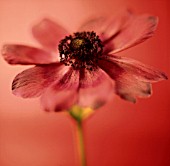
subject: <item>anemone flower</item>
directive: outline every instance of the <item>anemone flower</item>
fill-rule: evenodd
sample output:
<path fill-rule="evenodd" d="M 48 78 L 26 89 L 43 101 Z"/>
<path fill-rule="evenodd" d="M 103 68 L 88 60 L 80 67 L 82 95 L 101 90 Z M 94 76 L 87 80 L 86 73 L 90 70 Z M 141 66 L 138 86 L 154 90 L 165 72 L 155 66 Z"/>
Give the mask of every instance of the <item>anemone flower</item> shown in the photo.
<path fill-rule="evenodd" d="M 117 53 L 144 41 L 152 36 L 156 28 L 158 22 L 158 18 L 150 15 L 136 15 L 129 11 L 126 11 L 114 17 L 107 18 L 101 17 L 89 20 L 79 27 L 76 33 L 70 33 L 60 25 L 46 18 L 41 21 L 32 28 L 33 35 L 43 47 L 43 49 L 23 45 L 13 44 L 4 45 L 2 52 L 4 59 L 10 64 L 14 65 L 18 64 L 25 65 L 36 65 L 33 67 L 25 70 L 17 75 L 13 81 L 12 86 L 12 90 L 14 95 L 26 98 L 41 97 L 41 102 L 45 111 L 59 111 L 68 109 L 74 105 L 78 105 L 82 107 L 86 107 L 97 108 L 107 102 L 113 94 L 118 94 L 121 98 L 135 103 L 137 97 L 148 97 L 152 94 L 151 83 L 166 79 L 168 78 L 164 73 L 142 63 L 132 59 L 115 55 Z"/>

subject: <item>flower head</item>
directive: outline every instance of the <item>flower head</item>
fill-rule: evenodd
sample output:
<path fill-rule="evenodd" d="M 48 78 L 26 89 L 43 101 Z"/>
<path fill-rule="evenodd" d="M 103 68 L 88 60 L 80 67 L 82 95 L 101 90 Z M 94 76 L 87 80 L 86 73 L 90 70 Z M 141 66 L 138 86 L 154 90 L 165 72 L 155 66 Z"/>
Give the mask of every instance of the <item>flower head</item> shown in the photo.
<path fill-rule="evenodd" d="M 48 19 L 44 19 L 39 23 L 33 27 L 32 31 L 34 36 L 44 48 L 42 49 L 21 45 L 8 44 L 3 47 L 2 54 L 6 61 L 10 64 L 35 65 L 34 67 L 25 70 L 17 75 L 13 81 L 12 86 L 13 94 L 24 98 L 41 97 L 41 101 L 43 106 L 46 111 L 58 111 L 68 109 L 75 104 L 84 107 L 96 108 L 107 102 L 111 96 L 115 93 L 124 99 L 135 103 L 137 97 L 147 97 L 151 95 L 151 83 L 166 79 L 168 78 L 164 73 L 153 68 L 145 65 L 135 60 L 115 55 L 117 53 L 144 41 L 152 36 L 156 28 L 158 20 L 156 17 L 148 15 L 136 15 L 129 11 L 124 12 L 118 15 L 118 16 L 107 19 L 102 17 L 86 21 L 75 33 L 70 33 L 58 24 Z"/>

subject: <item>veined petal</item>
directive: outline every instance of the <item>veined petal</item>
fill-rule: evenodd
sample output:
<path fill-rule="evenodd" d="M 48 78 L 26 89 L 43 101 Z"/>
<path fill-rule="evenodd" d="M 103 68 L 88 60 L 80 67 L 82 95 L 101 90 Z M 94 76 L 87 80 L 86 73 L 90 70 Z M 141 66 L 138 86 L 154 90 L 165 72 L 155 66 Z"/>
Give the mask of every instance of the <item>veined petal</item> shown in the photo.
<path fill-rule="evenodd" d="M 58 57 L 57 56 L 59 55 L 52 54 L 48 52 L 37 48 L 31 47 L 30 46 L 7 44 L 9 45 L 4 45 L 2 49 L 2 54 L 5 60 L 10 64 L 19 64 L 23 65 L 40 64 L 47 64 L 55 62 L 57 62 Z"/>
<path fill-rule="evenodd" d="M 68 70 L 58 81 L 57 80 L 54 86 L 56 89 L 57 90 L 70 90 L 74 89 L 76 90 L 78 88 L 79 84 L 79 70 L 75 70 L 71 67 L 65 67 L 69 69 Z"/>
<path fill-rule="evenodd" d="M 97 70 L 92 70 L 92 71 L 84 69 L 80 70 L 80 83 L 79 87 L 81 88 L 85 88 L 94 87 L 102 82 L 104 78 L 105 79 L 106 78 L 105 74 L 102 72 L 100 68 L 95 69 Z"/>
<path fill-rule="evenodd" d="M 58 45 L 60 40 L 64 38 L 68 34 L 67 30 L 63 28 L 63 27 L 58 24 L 54 22 L 49 19 L 46 18 L 32 28 L 33 35 L 40 43 L 41 44 L 46 48 L 54 51 L 58 51 Z"/>
<path fill-rule="evenodd" d="M 135 16 L 131 19 L 129 21 L 123 29 L 121 29 L 120 33 L 113 38 L 113 40 L 109 40 L 109 42 L 108 43 L 113 51 L 110 52 L 112 53 L 116 53 L 121 51 L 138 44 L 153 36 L 153 35 L 158 23 L 158 18 L 153 16 L 147 15 L 138 15 L 140 16 Z"/>
<path fill-rule="evenodd" d="M 89 72 L 88 75 L 86 71 L 82 81 L 80 77 L 80 81 L 81 83 L 85 81 L 86 82 L 85 80 L 90 80 L 90 84 L 86 84 L 86 87 L 85 84 L 80 84 L 79 92 L 78 97 L 78 105 L 82 107 L 90 107 L 94 109 L 95 109 L 101 106 L 107 102 L 113 94 L 114 90 L 113 82 L 112 81 L 106 73 L 100 69 L 98 69 L 98 71 Z M 92 78 L 97 78 L 97 80 Z M 94 75 L 95 72 L 95 77 Z M 93 83 L 91 82 L 94 81 Z"/>
<path fill-rule="evenodd" d="M 167 79 L 166 75 L 163 73 L 159 71 L 145 65 L 137 61 L 121 57 L 113 56 L 111 58 L 111 56 L 106 59 L 99 62 L 99 66 L 108 73 L 109 76 L 114 80 L 115 80 L 115 92 L 122 98 L 126 100 L 128 100 L 132 102 L 136 102 L 136 97 L 147 97 L 151 95 L 151 86 L 150 82 L 154 82 L 162 80 Z"/>
<path fill-rule="evenodd" d="M 52 64 L 48 65 L 44 65 L 38 66 L 25 70 L 17 75 L 13 81 L 12 86 L 13 94 L 17 96 L 19 96 L 25 98 L 39 97 L 44 91 L 47 87 L 51 85 L 53 82 L 58 80 L 63 76 L 66 71 L 65 66 L 64 66 L 60 64 Z"/>
<path fill-rule="evenodd" d="M 129 73 L 138 79 L 145 82 L 155 82 L 163 80 L 168 79 L 166 75 L 162 72 L 150 66 L 144 64 L 136 60 L 129 58 L 117 56 L 111 55 L 107 59 L 113 63 L 115 63 L 119 66 L 124 70 L 124 73 Z"/>
<path fill-rule="evenodd" d="M 41 102 L 43 107 L 45 111 L 60 111 L 69 109 L 72 105 L 76 104 L 78 99 L 78 95 L 77 95 L 79 83 L 79 72 L 71 68 L 62 78 L 51 85 L 45 92 L 42 96 L 41 98 Z"/>

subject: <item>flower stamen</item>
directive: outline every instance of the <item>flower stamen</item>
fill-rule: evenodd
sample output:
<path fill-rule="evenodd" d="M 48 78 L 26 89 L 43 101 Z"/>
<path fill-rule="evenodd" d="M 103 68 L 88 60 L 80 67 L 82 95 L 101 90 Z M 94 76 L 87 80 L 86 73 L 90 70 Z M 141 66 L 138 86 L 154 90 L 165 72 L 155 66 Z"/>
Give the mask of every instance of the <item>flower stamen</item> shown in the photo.
<path fill-rule="evenodd" d="M 93 32 L 79 32 L 72 34 L 74 35 L 67 36 L 62 40 L 61 40 L 59 45 L 58 47 L 60 55 L 60 62 L 64 63 L 67 66 L 72 66 L 75 70 L 83 68 L 85 68 L 89 70 L 93 70 L 97 68 L 97 63 L 100 58 L 101 58 L 103 50 L 103 46 L 102 42 L 96 34 L 96 33 L 92 31 Z"/>

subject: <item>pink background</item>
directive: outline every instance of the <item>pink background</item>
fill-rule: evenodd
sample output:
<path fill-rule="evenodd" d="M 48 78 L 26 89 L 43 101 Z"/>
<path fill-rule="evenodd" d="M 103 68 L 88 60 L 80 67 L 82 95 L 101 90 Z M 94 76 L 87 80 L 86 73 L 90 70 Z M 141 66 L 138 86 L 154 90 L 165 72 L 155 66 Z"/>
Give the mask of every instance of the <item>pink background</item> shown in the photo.
<path fill-rule="evenodd" d="M 95 113 L 92 117 L 85 121 L 84 126 L 87 161 L 88 166 L 170 166 L 170 109 L 169 100 L 170 96 L 169 89 L 169 81 L 164 81 L 153 85 L 154 92 L 152 97 L 148 99 L 139 99 L 137 104 L 132 104 L 122 100 L 118 97 L 116 97 L 106 105 Z M 79 161 L 77 156 L 75 140 L 74 136 L 75 132 L 75 125 L 65 113 L 46 113 L 41 110 L 38 99 L 30 99 L 26 100 L 16 97 L 11 94 L 11 82 L 16 74 L 30 66 L 10 66 L 0 56 L 0 166 L 79 166 Z M 0 46 L 5 43 L 20 43 L 38 46 L 38 44 L 31 35 L 31 27 L 34 23 L 47 16 L 56 20 L 71 31 L 75 31 L 78 26 L 87 18 L 92 15 L 107 14 L 114 14 L 119 10 L 127 6 L 132 8 L 138 13 L 150 13 L 158 16 L 160 20 L 158 28 L 154 37 L 142 44 L 123 52 L 119 55 L 131 57 L 160 69 L 170 75 L 169 40 L 169 28 L 168 9 L 170 12 L 170 5 L 169 0 L 31 0 L 0 0 Z"/>

